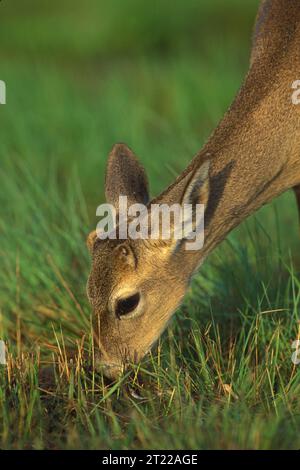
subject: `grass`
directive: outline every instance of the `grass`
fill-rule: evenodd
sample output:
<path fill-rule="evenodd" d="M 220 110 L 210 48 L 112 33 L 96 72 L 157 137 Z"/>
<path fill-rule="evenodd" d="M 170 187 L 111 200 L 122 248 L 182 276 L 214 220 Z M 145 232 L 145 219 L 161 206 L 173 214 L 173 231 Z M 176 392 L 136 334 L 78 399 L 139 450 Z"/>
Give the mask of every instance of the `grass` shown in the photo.
<path fill-rule="evenodd" d="M 258 1 L 211 1 L 173 2 L 171 15 L 168 2 L 156 2 L 152 7 L 132 0 L 109 2 L 69 2 L 37 2 L 30 0 L 16 9 L 11 2 L 1 2 L 0 53 L 0 78 L 7 83 L 7 106 L 0 106 L 0 235 L 0 336 L 8 345 L 8 367 L 0 369 L 0 448 L 50 448 L 127 449 L 146 448 L 241 449 L 300 448 L 300 369 L 291 362 L 292 342 L 299 337 L 299 304 L 300 300 L 299 247 L 296 206 L 292 194 L 286 194 L 241 225 L 209 258 L 194 281 L 180 310 L 152 354 L 117 383 L 109 384 L 94 369 L 91 330 L 91 312 L 85 296 L 85 285 L 89 268 L 89 259 L 85 246 L 85 236 L 95 224 L 95 208 L 103 199 L 103 175 L 107 153 L 114 142 L 125 141 L 137 152 L 149 174 L 154 196 L 183 169 L 211 132 L 232 100 L 247 69 L 251 29 Z"/>

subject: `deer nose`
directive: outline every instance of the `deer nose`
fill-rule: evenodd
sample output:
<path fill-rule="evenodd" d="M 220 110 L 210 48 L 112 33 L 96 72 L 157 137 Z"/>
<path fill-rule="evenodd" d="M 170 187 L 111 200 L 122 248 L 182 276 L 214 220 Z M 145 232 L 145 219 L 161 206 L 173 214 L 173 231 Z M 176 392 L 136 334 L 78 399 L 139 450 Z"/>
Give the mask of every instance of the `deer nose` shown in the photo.
<path fill-rule="evenodd" d="M 124 368 L 123 366 L 113 363 L 100 363 L 98 367 L 105 377 L 111 380 L 113 380 L 118 379 L 123 372 Z"/>

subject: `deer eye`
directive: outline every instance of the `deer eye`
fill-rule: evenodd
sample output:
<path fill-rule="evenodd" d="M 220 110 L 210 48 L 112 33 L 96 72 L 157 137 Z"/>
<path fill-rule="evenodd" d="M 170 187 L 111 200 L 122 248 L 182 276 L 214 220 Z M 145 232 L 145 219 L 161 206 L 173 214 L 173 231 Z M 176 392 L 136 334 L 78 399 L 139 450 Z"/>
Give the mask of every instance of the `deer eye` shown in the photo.
<path fill-rule="evenodd" d="M 115 310 L 116 316 L 120 319 L 121 316 L 124 316 L 134 311 L 137 307 L 139 303 L 140 299 L 140 293 L 136 293 L 132 295 L 122 299 L 119 299 L 116 304 L 116 308 Z"/>

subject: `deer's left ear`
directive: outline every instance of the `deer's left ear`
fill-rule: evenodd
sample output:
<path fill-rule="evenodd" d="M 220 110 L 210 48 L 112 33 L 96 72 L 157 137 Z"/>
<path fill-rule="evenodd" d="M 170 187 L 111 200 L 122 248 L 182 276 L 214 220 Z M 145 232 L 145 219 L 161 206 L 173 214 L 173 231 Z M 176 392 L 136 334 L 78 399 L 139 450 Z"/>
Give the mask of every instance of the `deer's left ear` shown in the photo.
<path fill-rule="evenodd" d="M 185 249 L 190 250 L 198 250 L 203 247 L 204 239 L 204 216 L 209 197 L 210 184 L 209 183 L 209 161 L 205 161 L 201 166 L 194 171 L 188 181 L 186 182 L 182 192 L 181 206 L 183 210 L 184 239 L 191 239 L 195 240 L 191 244 L 187 242 L 185 245 Z M 180 241 L 176 243 L 176 249 L 182 245 Z"/>
<path fill-rule="evenodd" d="M 196 171 L 194 171 L 190 179 L 185 186 L 182 199 L 180 204 L 189 204 L 191 205 L 202 204 L 206 207 L 209 197 L 210 186 L 209 183 L 209 169 L 210 163 L 207 159 Z"/>
<path fill-rule="evenodd" d="M 119 201 L 119 196 L 127 196 L 129 205 L 136 203 L 140 203 L 146 205 L 149 201 L 148 182 L 145 171 L 132 151 L 124 144 L 115 144 L 109 156 L 107 165 L 105 183 L 105 193 L 107 202 L 111 204 L 117 209 Z"/>

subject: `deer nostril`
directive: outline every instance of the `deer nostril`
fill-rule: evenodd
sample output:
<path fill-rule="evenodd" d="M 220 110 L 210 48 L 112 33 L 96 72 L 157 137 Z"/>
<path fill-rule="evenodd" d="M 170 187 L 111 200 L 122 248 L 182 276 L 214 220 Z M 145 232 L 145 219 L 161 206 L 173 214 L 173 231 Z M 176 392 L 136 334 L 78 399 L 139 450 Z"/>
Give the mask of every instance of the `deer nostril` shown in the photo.
<path fill-rule="evenodd" d="M 122 298 L 117 301 L 115 310 L 116 316 L 120 319 L 121 316 L 124 316 L 134 311 L 137 307 L 140 301 L 140 295 L 138 292 L 134 294 L 125 298 Z"/>

